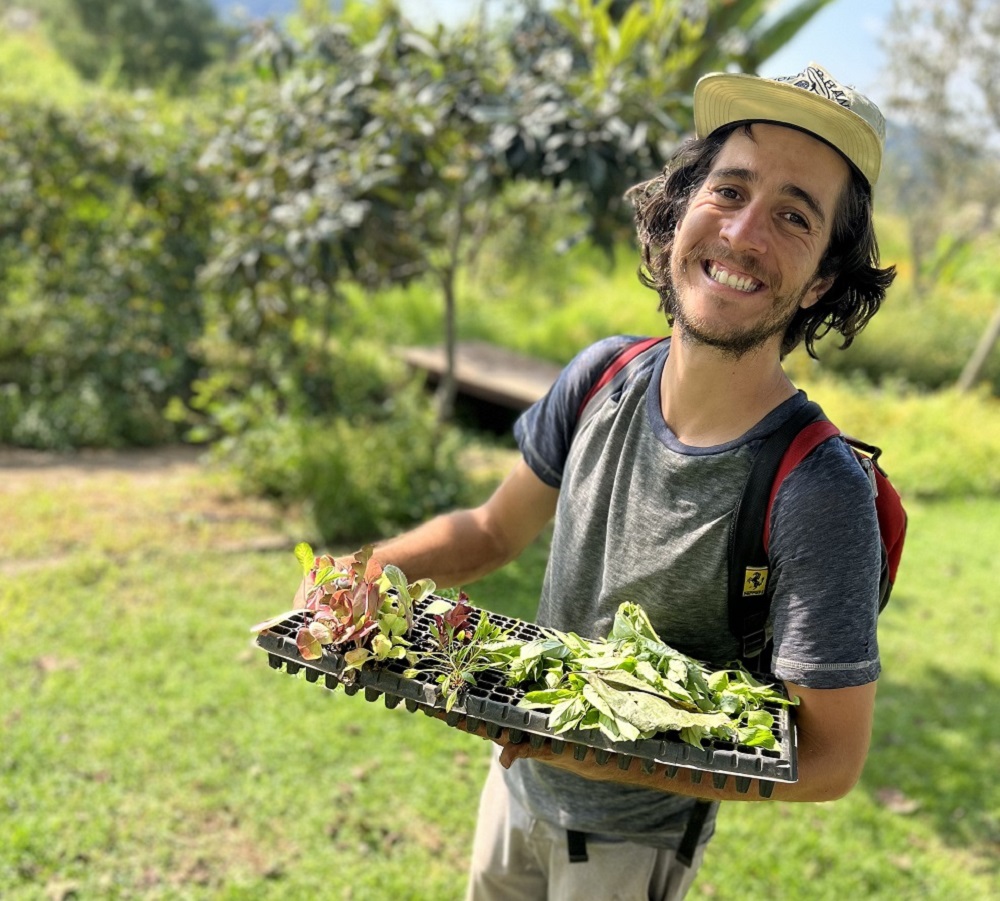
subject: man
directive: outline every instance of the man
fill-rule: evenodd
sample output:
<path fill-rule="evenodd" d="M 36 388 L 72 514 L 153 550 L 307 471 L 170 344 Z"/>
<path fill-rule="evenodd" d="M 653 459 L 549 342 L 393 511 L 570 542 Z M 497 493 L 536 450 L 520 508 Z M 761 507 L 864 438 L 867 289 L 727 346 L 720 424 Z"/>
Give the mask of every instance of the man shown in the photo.
<path fill-rule="evenodd" d="M 693 95 L 697 138 L 680 150 L 663 175 L 632 190 L 644 263 L 642 282 L 658 291 L 673 334 L 577 432 L 579 403 L 626 338 L 608 338 L 585 350 L 564 371 L 547 396 L 525 413 L 514 427 L 523 458 L 484 506 L 445 515 L 376 548 L 378 560 L 399 565 L 409 578 L 431 577 L 440 585 L 464 585 L 515 558 L 555 516 L 551 551 L 538 613 L 538 623 L 591 636 L 605 635 L 621 601 L 639 602 L 665 642 L 696 658 L 721 665 L 740 656 L 727 616 L 727 539 L 736 500 L 760 443 L 807 401 L 780 366 L 782 357 L 804 339 L 808 348 L 832 326 L 848 344 L 878 309 L 894 271 L 879 268 L 870 195 L 880 169 L 885 124 L 875 105 L 814 64 L 790 80 L 715 73 L 700 80 Z M 858 781 L 868 749 L 879 664 L 876 632 L 880 545 L 870 483 L 845 444 L 830 440 L 815 451 L 786 479 L 774 503 L 771 535 L 773 672 L 797 698 L 799 781 L 774 787 L 774 800 L 824 801 L 841 797 Z M 690 771 L 644 773 L 635 762 L 626 771 L 523 744 L 504 745 L 483 794 L 469 889 L 471 899 L 683 898 L 693 879 L 714 826 L 715 810 L 696 801 L 749 800 L 749 795 L 690 781 Z M 686 835 L 698 842 L 690 866 L 675 859 Z M 586 861 L 570 862 L 566 845 L 584 835 Z M 709 815 L 691 829 L 693 809 Z"/>

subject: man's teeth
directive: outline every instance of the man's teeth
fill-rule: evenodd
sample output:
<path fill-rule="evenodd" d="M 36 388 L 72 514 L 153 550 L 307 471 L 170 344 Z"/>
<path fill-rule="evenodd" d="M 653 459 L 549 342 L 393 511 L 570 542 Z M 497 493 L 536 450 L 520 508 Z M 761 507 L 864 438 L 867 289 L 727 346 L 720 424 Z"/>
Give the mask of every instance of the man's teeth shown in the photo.
<path fill-rule="evenodd" d="M 715 281 L 723 285 L 748 293 L 757 290 L 761 283 L 752 277 L 746 276 L 739 276 L 711 262 L 707 268 L 709 276 Z"/>

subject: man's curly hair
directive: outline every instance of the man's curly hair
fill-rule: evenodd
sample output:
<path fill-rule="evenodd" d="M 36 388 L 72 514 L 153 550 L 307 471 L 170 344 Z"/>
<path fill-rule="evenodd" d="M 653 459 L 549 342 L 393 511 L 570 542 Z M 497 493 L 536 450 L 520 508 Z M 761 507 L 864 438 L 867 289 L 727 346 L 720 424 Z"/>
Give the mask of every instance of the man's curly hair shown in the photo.
<path fill-rule="evenodd" d="M 781 350 L 782 358 L 804 340 L 808 353 L 815 358 L 814 342 L 833 329 L 843 337 L 842 349 L 848 347 L 878 310 L 895 276 L 895 267 L 879 268 L 879 249 L 873 224 L 871 191 L 865 179 L 851 166 L 851 179 L 840 200 L 828 248 L 818 268 L 817 278 L 836 278 L 825 294 L 811 307 L 798 310 L 785 332 Z M 661 175 L 632 187 L 625 196 L 632 202 L 642 258 L 639 274 L 640 281 L 660 295 L 659 307 L 673 324 L 674 289 L 669 271 L 675 230 L 686 212 L 690 199 L 704 183 L 722 147 L 735 130 L 742 127 L 749 136 L 751 124 L 739 123 L 718 129 L 707 137 L 689 140 L 679 148 Z"/>

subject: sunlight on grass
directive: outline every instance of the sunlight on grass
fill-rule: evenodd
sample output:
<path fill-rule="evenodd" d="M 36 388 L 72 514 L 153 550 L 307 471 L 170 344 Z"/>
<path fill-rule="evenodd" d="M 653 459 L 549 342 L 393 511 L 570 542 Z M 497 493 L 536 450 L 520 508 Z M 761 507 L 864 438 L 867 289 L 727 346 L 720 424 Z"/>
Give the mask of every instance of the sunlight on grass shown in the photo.
<path fill-rule="evenodd" d="M 27 488 L 24 471 L 5 469 L 1 485 L 19 482 L 15 516 L 0 546 L 0 780 L 0 880 L 5 897 L 21 901 L 72 891 L 82 898 L 301 899 L 305 898 L 456 900 L 461 897 L 479 790 L 488 762 L 488 744 L 403 707 L 394 710 L 272 670 L 248 632 L 249 625 L 286 608 L 300 571 L 291 551 L 226 550 L 226 544 L 269 532 L 290 536 L 297 528 L 265 505 L 235 506 L 219 477 L 192 466 L 163 469 L 161 481 L 144 471 L 89 471 L 60 489 L 77 499 L 64 519 L 44 469 Z M 880 630 L 884 668 L 872 752 L 861 785 L 844 801 L 826 805 L 731 804 L 721 815 L 719 832 L 692 898 L 736 899 L 748 894 L 815 899 L 984 898 L 996 877 L 990 849 L 1000 805 L 992 766 L 997 742 L 989 700 L 1000 688 L 995 637 L 1000 631 L 996 607 L 998 502 L 995 498 L 912 504 L 908 554 Z M 467 589 L 477 604 L 518 617 L 531 618 L 546 559 L 545 535 L 518 562 Z M 72 534 L 61 555 L 20 571 L 15 565 L 56 527 Z M 189 506 L 214 523 L 208 533 L 192 534 L 176 514 Z M 114 521 L 124 519 L 114 543 Z M 340 864 L 353 862 L 347 879 Z"/>

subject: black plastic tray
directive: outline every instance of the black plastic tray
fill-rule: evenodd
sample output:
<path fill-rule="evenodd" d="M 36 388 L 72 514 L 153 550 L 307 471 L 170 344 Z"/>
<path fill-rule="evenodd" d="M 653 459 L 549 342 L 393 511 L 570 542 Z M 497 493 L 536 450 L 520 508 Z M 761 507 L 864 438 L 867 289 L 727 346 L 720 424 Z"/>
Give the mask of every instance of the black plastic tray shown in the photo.
<path fill-rule="evenodd" d="M 474 733 L 481 725 L 492 739 L 507 729 L 510 742 L 529 741 L 535 748 L 550 740 L 554 753 L 572 753 L 581 761 L 591 749 L 598 764 L 616 763 L 624 771 L 636 757 L 648 773 L 661 763 L 669 779 L 680 768 L 691 770 L 692 782 L 700 782 L 704 773 L 710 773 L 714 786 L 722 790 L 733 776 L 737 792 L 748 793 L 755 782 L 760 796 L 770 797 L 775 782 L 795 782 L 797 778 L 795 731 L 788 707 L 776 704 L 767 707 L 776 720 L 773 729 L 778 745 L 772 750 L 750 747 L 718 739 L 703 741 L 699 748 L 685 742 L 669 731 L 649 739 L 625 742 L 612 742 L 598 730 L 572 730 L 554 736 L 547 725 L 547 711 L 526 710 L 517 706 L 525 691 L 507 686 L 502 673 L 490 670 L 477 675 L 477 681 L 445 715 L 435 671 L 417 666 L 418 673 L 407 679 L 402 674 L 412 666 L 405 661 L 391 661 L 346 672 L 344 657 L 328 646 L 320 659 L 304 660 L 299 653 L 294 639 L 303 622 L 303 614 L 295 614 L 257 637 L 257 644 L 268 653 L 269 666 L 293 675 L 304 669 L 307 682 L 318 682 L 322 676 L 325 687 L 332 690 L 342 686 L 349 696 L 362 692 L 368 702 L 384 699 L 385 707 L 394 708 L 402 704 L 411 712 L 418 710 L 440 717 L 448 724 Z M 416 652 L 433 641 L 426 605 L 437 599 L 433 596 L 416 606 L 413 627 L 407 638 Z M 511 638 L 527 642 L 544 634 L 533 624 L 488 611 L 490 622 L 509 632 Z M 470 619 L 474 625 L 481 612 L 474 609 Z"/>

